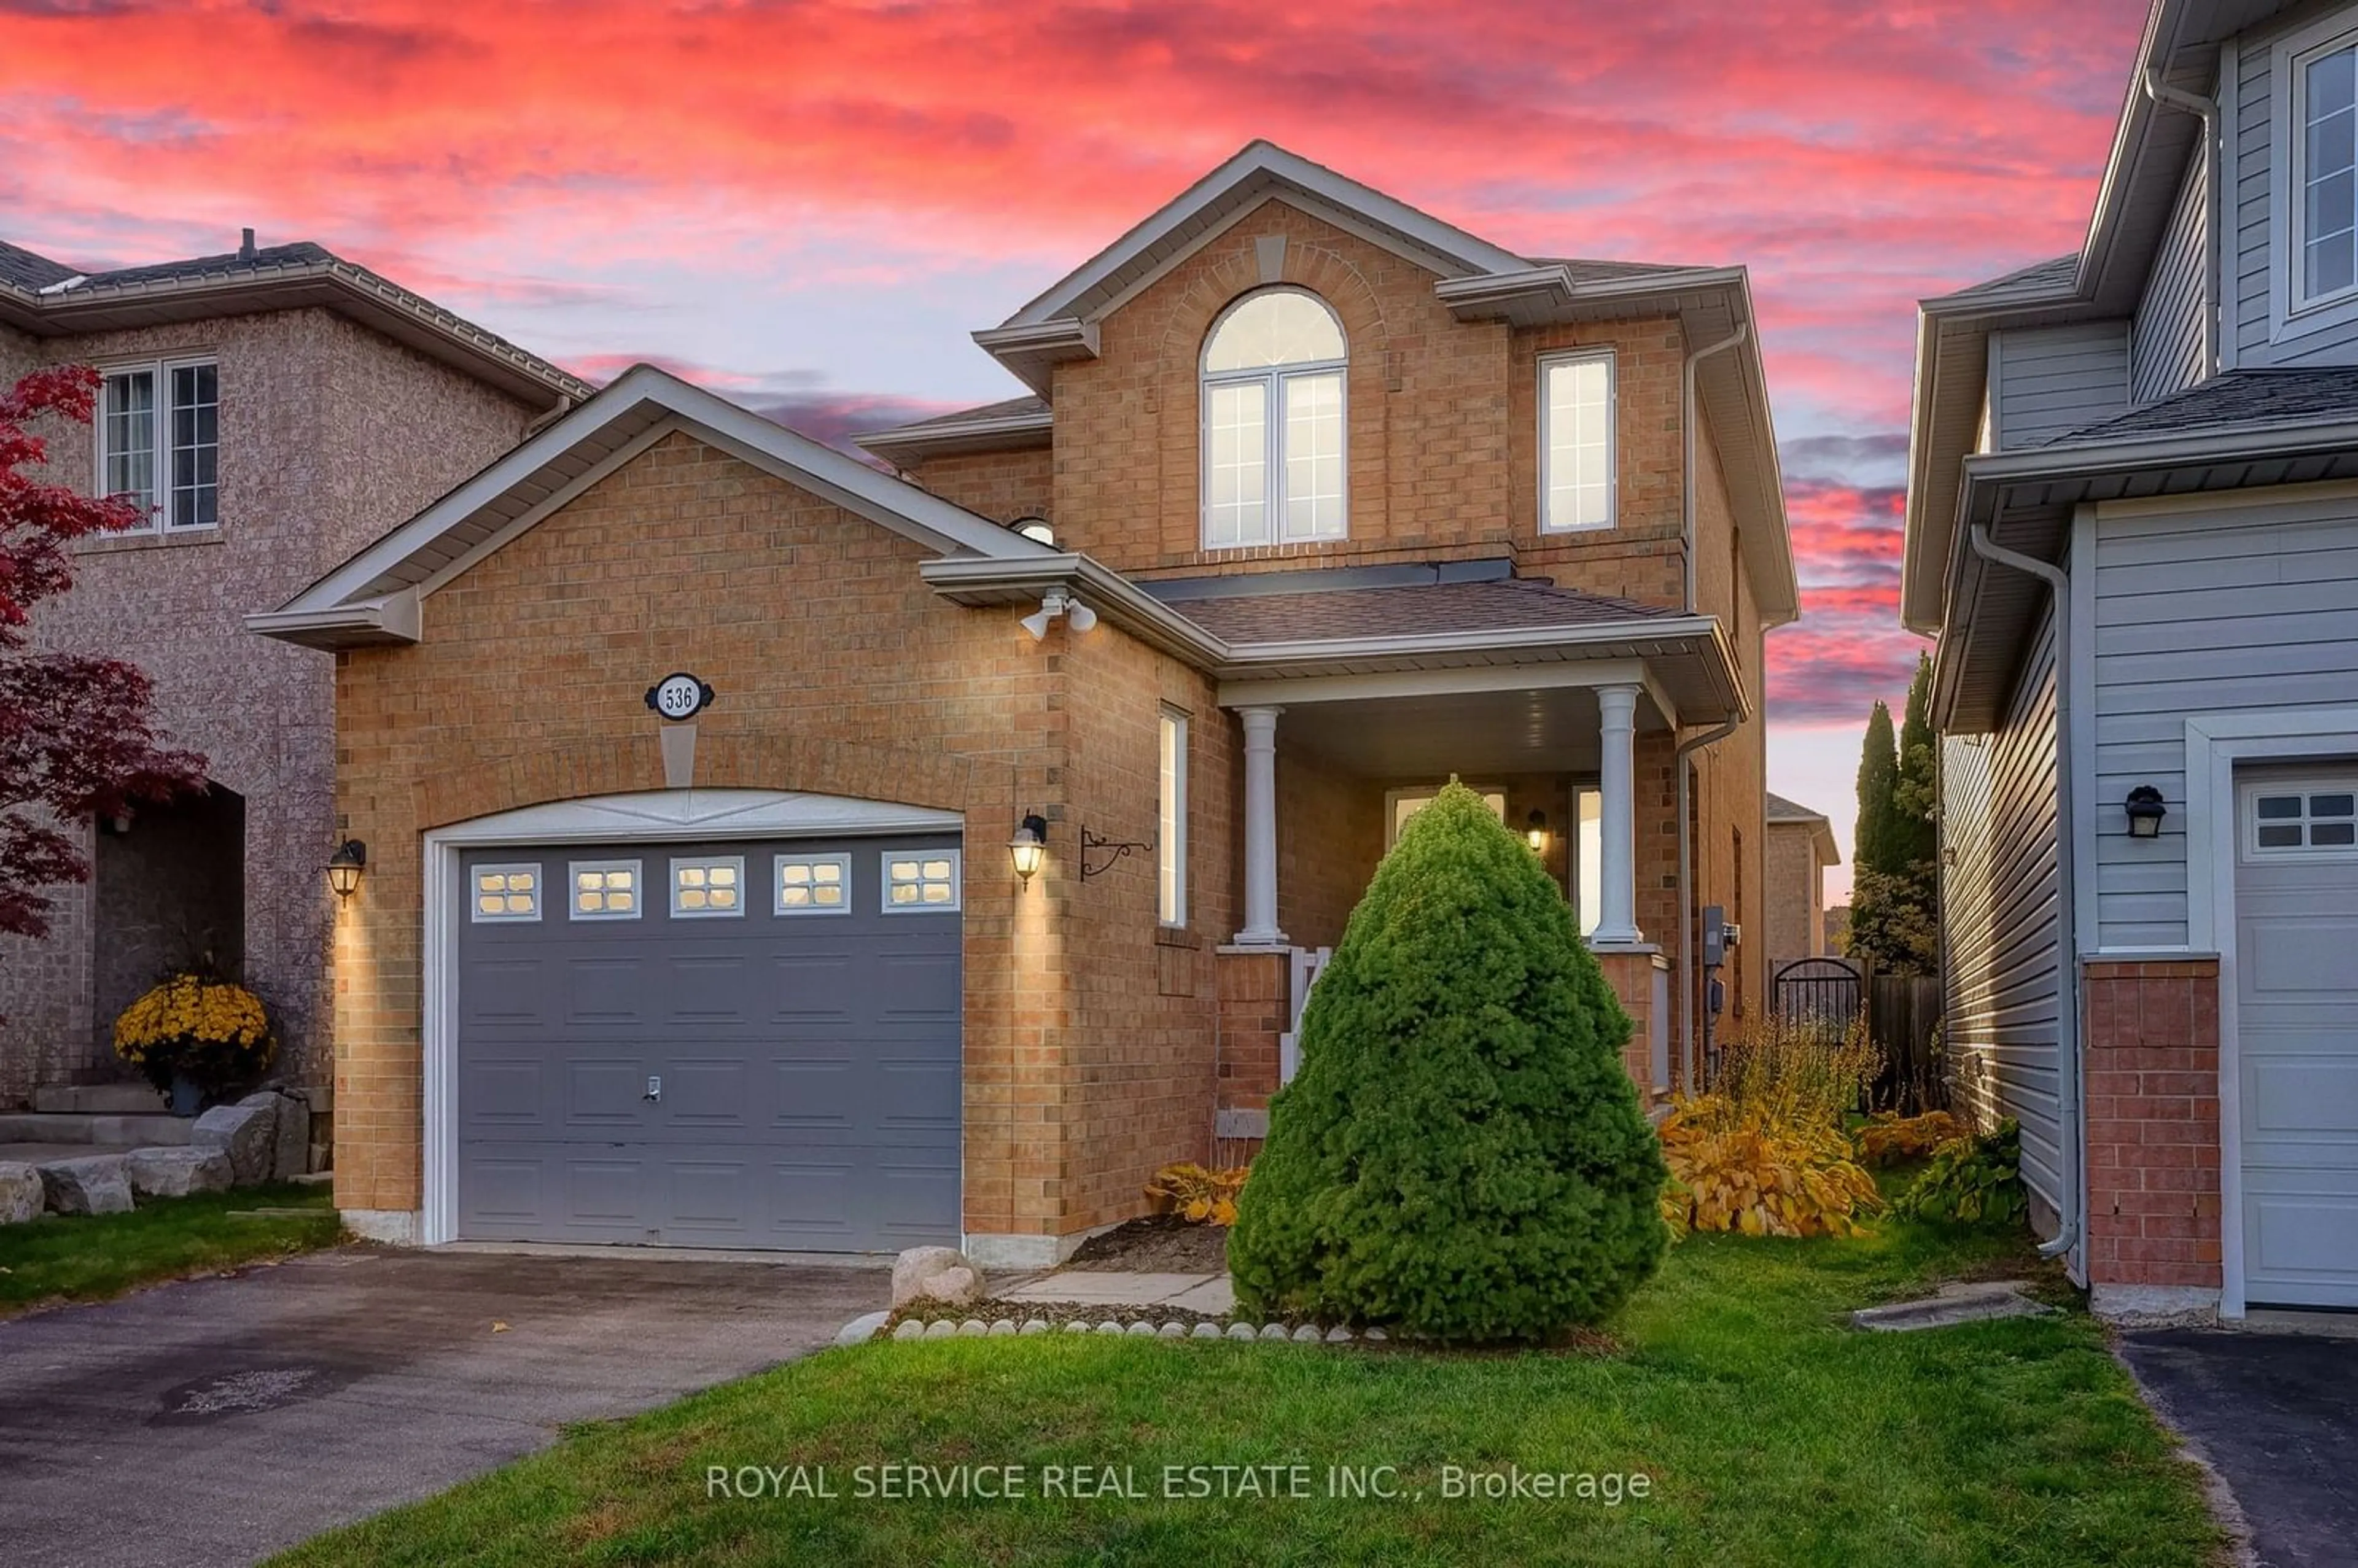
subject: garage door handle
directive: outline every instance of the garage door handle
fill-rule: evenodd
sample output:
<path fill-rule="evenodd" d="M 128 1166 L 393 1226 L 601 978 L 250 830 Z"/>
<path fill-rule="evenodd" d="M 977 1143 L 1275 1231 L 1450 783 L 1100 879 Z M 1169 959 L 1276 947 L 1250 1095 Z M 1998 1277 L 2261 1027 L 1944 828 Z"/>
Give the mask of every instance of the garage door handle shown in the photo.
<path fill-rule="evenodd" d="M 650 1076 L 647 1080 L 647 1088 L 643 1098 L 648 1101 L 660 1103 L 662 1096 L 662 1081 L 659 1076 Z"/>

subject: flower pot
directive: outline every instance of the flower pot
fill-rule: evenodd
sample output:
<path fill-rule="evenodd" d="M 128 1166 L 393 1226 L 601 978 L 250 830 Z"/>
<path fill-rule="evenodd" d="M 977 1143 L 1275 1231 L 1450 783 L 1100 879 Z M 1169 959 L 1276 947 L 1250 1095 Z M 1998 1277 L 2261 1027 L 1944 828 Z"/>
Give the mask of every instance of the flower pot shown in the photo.
<path fill-rule="evenodd" d="M 203 1085 L 184 1072 L 174 1072 L 169 1093 L 169 1113 L 178 1117 L 194 1117 L 200 1113 L 204 1097 Z"/>

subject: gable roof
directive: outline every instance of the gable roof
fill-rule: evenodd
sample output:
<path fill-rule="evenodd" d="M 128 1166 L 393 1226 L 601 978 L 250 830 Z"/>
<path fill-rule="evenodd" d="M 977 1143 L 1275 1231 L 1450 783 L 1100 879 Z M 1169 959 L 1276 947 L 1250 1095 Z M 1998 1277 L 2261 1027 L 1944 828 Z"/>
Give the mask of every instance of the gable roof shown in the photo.
<path fill-rule="evenodd" d="M 1829 819 L 1823 814 L 1769 792 L 1765 796 L 1764 821 L 1770 826 L 1801 827 L 1809 830 L 1822 866 L 1841 864 L 1841 858 Z"/>
<path fill-rule="evenodd" d="M 248 629 L 283 640 L 325 649 L 417 642 L 421 600 L 677 429 L 944 555 L 1015 560 L 1055 556 L 1048 547 L 650 365 L 642 363 L 322 577 L 277 611 L 248 616 Z"/>
<path fill-rule="evenodd" d="M 86 273 L 16 246 L 0 243 L 0 321 L 41 337 L 58 337 L 314 306 L 336 312 L 526 402 L 541 406 L 590 396 L 593 386 L 561 367 L 309 241 Z"/>
<path fill-rule="evenodd" d="M 1771 793 L 1765 794 L 1765 817 L 1769 822 L 1822 822 L 1829 820 L 1824 814 Z"/>

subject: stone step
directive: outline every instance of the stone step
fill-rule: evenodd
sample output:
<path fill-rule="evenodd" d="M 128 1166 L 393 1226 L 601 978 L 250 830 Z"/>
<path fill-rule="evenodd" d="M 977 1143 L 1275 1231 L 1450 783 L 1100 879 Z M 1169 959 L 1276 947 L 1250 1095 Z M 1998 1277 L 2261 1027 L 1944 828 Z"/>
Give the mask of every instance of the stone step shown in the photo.
<path fill-rule="evenodd" d="M 163 1111 L 163 1098 L 145 1083 L 131 1082 L 93 1085 L 55 1085 L 38 1087 L 33 1091 L 33 1110 L 38 1113 L 80 1114 L 150 1115 Z"/>
<path fill-rule="evenodd" d="M 0 1143 L 94 1144 L 131 1147 L 188 1144 L 194 1120 L 160 1114 L 35 1113 L 0 1114 Z"/>

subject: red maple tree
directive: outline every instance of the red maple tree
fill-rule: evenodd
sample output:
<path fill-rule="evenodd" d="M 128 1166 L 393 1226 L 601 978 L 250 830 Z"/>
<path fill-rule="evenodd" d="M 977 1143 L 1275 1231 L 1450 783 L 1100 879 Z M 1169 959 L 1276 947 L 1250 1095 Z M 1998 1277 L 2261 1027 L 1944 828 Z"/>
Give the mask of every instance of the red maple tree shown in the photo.
<path fill-rule="evenodd" d="M 155 729 L 150 680 L 124 660 L 36 649 L 30 625 L 33 606 L 71 587 L 70 540 L 142 523 L 137 506 L 123 499 L 96 499 L 33 478 L 23 470 L 47 461 L 45 442 L 25 427 L 44 414 L 88 425 L 101 377 L 89 367 L 67 366 L 37 371 L 0 395 L 0 931 L 37 936 L 46 934 L 54 887 L 88 879 L 92 867 L 81 846 L 79 827 L 92 818 L 121 816 L 135 800 L 158 801 L 202 785 L 204 759 L 168 745 Z"/>

